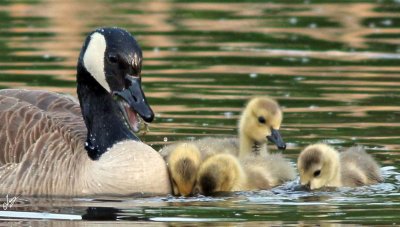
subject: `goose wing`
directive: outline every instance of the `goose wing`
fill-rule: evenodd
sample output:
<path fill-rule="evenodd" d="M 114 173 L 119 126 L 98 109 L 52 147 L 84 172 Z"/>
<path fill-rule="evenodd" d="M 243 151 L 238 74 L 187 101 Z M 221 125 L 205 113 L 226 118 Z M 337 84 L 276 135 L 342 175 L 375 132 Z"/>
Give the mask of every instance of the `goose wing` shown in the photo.
<path fill-rule="evenodd" d="M 33 90 L 9 89 L 0 90 L 0 95 L 8 97 L 16 98 L 20 101 L 26 102 L 44 111 L 54 113 L 69 114 L 74 115 L 78 117 L 82 117 L 81 111 L 78 100 L 71 96 L 50 92 L 47 91 Z"/>
<path fill-rule="evenodd" d="M 80 113 L 79 104 L 69 97 L 49 92 L 6 89 L 0 91 L 0 131 L 0 144 L 2 144 L 2 148 L 0 148 L 0 164 L 19 163 L 28 152 L 30 157 L 31 155 L 40 156 L 43 152 L 56 151 L 55 147 L 64 147 L 57 150 L 68 150 L 73 151 L 83 146 L 87 131 Z M 48 148 L 52 143 L 54 145 L 53 149 Z"/>

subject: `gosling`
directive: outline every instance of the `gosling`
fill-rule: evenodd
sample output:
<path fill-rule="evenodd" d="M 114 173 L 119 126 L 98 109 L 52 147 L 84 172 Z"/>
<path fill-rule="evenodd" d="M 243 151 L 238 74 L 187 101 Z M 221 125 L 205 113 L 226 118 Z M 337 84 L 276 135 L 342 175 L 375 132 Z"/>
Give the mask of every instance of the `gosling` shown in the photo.
<path fill-rule="evenodd" d="M 243 191 L 248 189 L 248 184 L 246 175 L 238 159 L 234 155 L 227 153 L 219 153 L 211 156 L 202 163 L 198 172 L 197 180 L 198 184 L 197 184 L 196 188 L 200 194 L 207 195 L 211 195 L 216 192 Z"/>
<path fill-rule="evenodd" d="M 166 159 L 169 167 L 170 174 L 175 190 L 174 195 L 189 195 L 189 188 L 194 189 L 194 182 L 192 178 L 188 182 L 185 177 L 181 175 L 184 172 L 174 172 L 180 168 L 175 169 L 171 168 L 179 163 L 183 163 L 182 160 L 187 160 L 193 158 L 192 163 L 199 163 L 211 156 L 221 153 L 227 153 L 244 158 L 247 156 L 255 155 L 265 157 L 268 155 L 267 148 L 267 140 L 276 144 L 279 149 L 285 149 L 286 145 L 283 140 L 279 132 L 283 116 L 281 109 L 276 101 L 268 97 L 255 97 L 249 101 L 244 110 L 239 121 L 239 140 L 236 138 L 213 138 L 209 137 L 195 141 L 185 142 L 190 145 L 186 151 L 182 151 L 183 147 L 178 146 L 174 144 L 164 147 L 160 152 L 162 156 Z M 197 175 L 198 165 L 196 168 L 186 169 L 188 171 L 192 171 L 190 175 L 195 178 Z M 185 189 L 185 192 L 180 191 L 180 189 Z M 171 160 L 170 156 L 174 156 Z"/>
<path fill-rule="evenodd" d="M 282 111 L 278 103 L 274 99 L 267 97 L 255 97 L 249 101 L 242 113 L 239 122 L 239 142 L 240 146 L 238 156 L 241 158 L 254 154 L 264 156 L 268 156 L 267 145 L 267 140 L 273 143 L 281 150 L 285 150 L 286 146 L 279 132 L 283 117 Z"/>
<path fill-rule="evenodd" d="M 206 158 L 211 155 L 218 153 L 230 153 L 241 158 L 251 155 L 267 156 L 269 154 L 267 148 L 267 140 L 273 143 L 281 150 L 285 150 L 286 146 L 280 134 L 279 130 L 281 126 L 283 115 L 282 111 L 278 103 L 270 97 L 254 97 L 248 102 L 241 115 L 238 124 L 238 130 L 239 138 L 216 138 L 208 137 L 192 142 L 198 146 Z"/>
<path fill-rule="evenodd" d="M 189 196 L 191 193 L 196 180 L 196 174 L 198 170 L 199 166 L 201 162 L 201 156 L 200 152 L 197 147 L 193 144 L 189 143 L 180 143 L 170 148 L 174 150 L 170 154 L 167 159 L 167 163 L 172 185 L 174 195 Z"/>
<path fill-rule="evenodd" d="M 312 190 L 324 187 L 354 187 L 366 185 L 376 184 L 383 181 L 379 166 L 370 155 L 366 153 L 362 147 L 352 147 L 343 152 L 340 153 L 331 146 L 324 144 L 316 144 L 306 147 L 299 156 L 297 164 L 300 176 L 300 181 L 301 185 Z"/>
<path fill-rule="evenodd" d="M 200 194 L 207 195 L 211 195 L 216 192 L 225 192 L 244 191 L 263 190 L 272 188 L 282 184 L 287 181 L 294 180 L 296 175 L 294 169 L 289 161 L 283 158 L 281 154 L 271 154 L 265 157 L 263 157 L 252 155 L 239 160 L 238 158 L 230 154 L 224 154 L 222 153 L 211 156 L 201 164 L 198 172 L 196 188 Z"/>

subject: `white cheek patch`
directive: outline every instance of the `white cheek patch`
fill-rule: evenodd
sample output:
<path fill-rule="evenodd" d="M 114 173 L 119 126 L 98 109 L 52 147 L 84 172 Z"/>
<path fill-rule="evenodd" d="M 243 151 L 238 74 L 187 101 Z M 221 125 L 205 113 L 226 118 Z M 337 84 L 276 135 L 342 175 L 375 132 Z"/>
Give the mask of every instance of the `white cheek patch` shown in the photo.
<path fill-rule="evenodd" d="M 106 48 L 106 40 L 102 34 L 96 32 L 92 34 L 88 45 L 83 57 L 83 62 L 86 69 L 95 79 L 103 88 L 110 92 L 111 90 L 106 80 L 104 68 L 104 55 Z"/>

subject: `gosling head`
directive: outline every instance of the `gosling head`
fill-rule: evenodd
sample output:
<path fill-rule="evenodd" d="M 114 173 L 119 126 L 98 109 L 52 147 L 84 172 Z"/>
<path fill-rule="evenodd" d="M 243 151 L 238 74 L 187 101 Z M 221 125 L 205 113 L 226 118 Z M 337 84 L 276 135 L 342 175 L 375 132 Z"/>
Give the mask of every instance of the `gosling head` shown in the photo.
<path fill-rule="evenodd" d="M 208 196 L 213 194 L 216 192 L 223 192 L 236 191 L 241 189 L 245 184 L 246 179 L 245 174 L 239 161 L 234 155 L 226 153 L 220 153 L 212 156 L 205 160 L 201 165 L 198 172 L 196 190 L 201 194 Z"/>
<path fill-rule="evenodd" d="M 267 140 L 275 144 L 279 149 L 284 150 L 286 149 L 286 145 L 283 140 L 279 132 L 279 131 L 283 117 L 283 115 L 279 105 L 276 101 L 268 97 L 255 97 L 249 101 L 242 114 L 239 123 L 239 129 L 241 136 L 244 136 L 249 139 L 253 143 L 263 144 L 267 142 Z"/>
<path fill-rule="evenodd" d="M 307 147 L 301 152 L 298 158 L 297 165 L 300 176 L 300 181 L 301 185 L 312 190 L 320 188 L 326 186 L 334 187 L 339 186 L 340 182 L 339 163 L 339 153 L 332 147 L 328 145 L 324 144 L 314 144 Z"/>
<path fill-rule="evenodd" d="M 187 196 L 191 194 L 193 190 L 196 180 L 198 169 L 200 165 L 201 159 L 201 155 L 199 149 L 194 144 L 186 143 L 182 143 L 177 146 L 169 155 L 167 161 L 173 188 L 174 195 L 178 195 Z"/>

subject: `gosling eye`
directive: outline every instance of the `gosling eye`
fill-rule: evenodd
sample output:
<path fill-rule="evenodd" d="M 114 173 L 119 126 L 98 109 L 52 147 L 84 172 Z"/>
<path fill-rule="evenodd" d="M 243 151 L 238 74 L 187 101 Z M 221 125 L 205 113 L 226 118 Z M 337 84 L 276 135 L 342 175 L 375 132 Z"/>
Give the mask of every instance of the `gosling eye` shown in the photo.
<path fill-rule="evenodd" d="M 313 173 L 314 177 L 318 177 L 320 175 L 321 171 L 319 170 L 317 170 Z"/>
<path fill-rule="evenodd" d="M 108 61 L 113 64 L 117 63 L 118 61 L 118 56 L 112 53 L 111 52 L 108 56 Z"/>
<path fill-rule="evenodd" d="M 263 124 L 267 123 L 266 122 L 265 118 L 263 116 L 259 116 L 261 117 L 258 117 L 258 121 Z"/>

